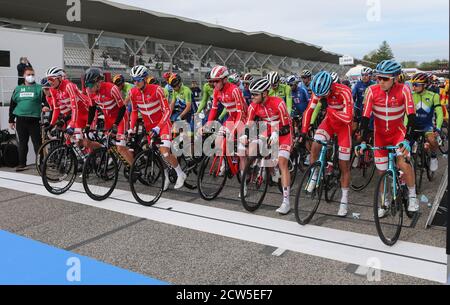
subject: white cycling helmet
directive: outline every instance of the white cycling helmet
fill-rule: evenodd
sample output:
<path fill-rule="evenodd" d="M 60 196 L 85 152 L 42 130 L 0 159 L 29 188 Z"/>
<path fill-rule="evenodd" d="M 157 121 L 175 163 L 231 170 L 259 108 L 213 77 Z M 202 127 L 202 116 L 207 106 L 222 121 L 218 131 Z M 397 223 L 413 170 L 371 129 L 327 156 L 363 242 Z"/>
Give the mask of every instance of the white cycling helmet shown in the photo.
<path fill-rule="evenodd" d="M 148 76 L 148 70 L 145 66 L 141 65 L 136 65 L 138 66 L 133 67 L 130 72 L 130 76 L 133 78 L 143 78 Z"/>
<path fill-rule="evenodd" d="M 301 74 L 301 77 L 312 77 L 312 72 L 309 70 L 303 70 Z"/>
<path fill-rule="evenodd" d="M 335 72 L 333 72 L 330 74 L 333 80 L 333 83 L 338 83 L 339 81 L 339 77 L 337 73 Z"/>
<path fill-rule="evenodd" d="M 229 72 L 227 67 L 223 66 L 215 66 L 211 71 L 211 80 L 220 80 L 225 78 L 229 76 Z"/>
<path fill-rule="evenodd" d="M 63 77 L 65 74 L 62 68 L 56 67 L 57 66 L 49 68 L 46 72 L 46 77 Z"/>
<path fill-rule="evenodd" d="M 250 84 L 249 89 L 251 93 L 262 93 L 270 89 L 271 84 L 269 80 L 266 78 L 262 78 L 254 81 Z"/>
<path fill-rule="evenodd" d="M 268 74 L 266 78 L 268 79 L 271 85 L 273 85 L 279 82 L 280 82 L 280 77 L 278 73 L 278 72 L 273 71 Z"/>

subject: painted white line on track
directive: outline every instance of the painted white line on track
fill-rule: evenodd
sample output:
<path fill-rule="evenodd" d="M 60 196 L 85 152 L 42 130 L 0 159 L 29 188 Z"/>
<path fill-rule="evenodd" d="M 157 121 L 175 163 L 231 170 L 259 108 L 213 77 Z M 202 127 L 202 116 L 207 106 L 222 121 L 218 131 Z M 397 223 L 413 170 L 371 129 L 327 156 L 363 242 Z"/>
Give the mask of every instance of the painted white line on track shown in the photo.
<path fill-rule="evenodd" d="M 408 242 L 400 241 L 393 247 L 386 246 L 375 236 L 310 225 L 306 226 L 299 226 L 296 222 L 223 209 L 163 198 L 154 207 L 146 207 L 136 204 L 130 191 L 115 190 L 110 198 L 101 202 L 91 200 L 85 193 L 83 186 L 79 183 L 75 183 L 70 191 L 60 196 L 49 194 L 42 185 L 41 177 L 0 171 L 0 187 L 78 203 L 107 210 L 199 231 L 252 242 L 301 253 L 363 266 L 367 266 L 368 262 L 376 259 L 380 264 L 380 269 L 392 272 L 438 282 L 445 283 L 447 258 L 444 248 L 435 247 Z"/>

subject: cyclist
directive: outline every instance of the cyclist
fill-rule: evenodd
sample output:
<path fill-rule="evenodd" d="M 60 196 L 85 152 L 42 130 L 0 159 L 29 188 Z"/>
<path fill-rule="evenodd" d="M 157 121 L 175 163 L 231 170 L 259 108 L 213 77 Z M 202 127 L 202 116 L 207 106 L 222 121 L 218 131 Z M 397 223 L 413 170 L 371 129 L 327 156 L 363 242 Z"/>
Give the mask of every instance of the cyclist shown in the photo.
<path fill-rule="evenodd" d="M 97 107 L 102 111 L 104 118 L 105 129 L 118 140 L 116 144 L 118 152 L 122 155 L 130 166 L 133 162 L 133 155 L 126 146 L 125 130 L 127 130 L 128 120 L 128 116 L 125 102 L 124 101 L 120 89 L 112 83 L 104 82 L 104 76 L 102 70 L 95 68 L 90 68 L 85 72 L 84 81 L 90 102 L 89 113 L 87 123 L 84 129 L 84 134 L 89 134 L 91 126 L 96 115 Z"/>
<path fill-rule="evenodd" d="M 130 91 L 133 87 L 133 85 L 127 82 L 125 82 L 125 78 L 122 74 L 118 74 L 113 77 L 112 82 L 118 87 L 121 92 L 122 97 L 124 101 L 125 105 L 129 105 L 127 107 L 128 112 L 131 112 L 131 106 L 129 102 L 129 93 Z"/>
<path fill-rule="evenodd" d="M 204 85 L 203 84 L 202 94 L 202 98 L 197 110 L 197 114 L 199 114 L 206 108 L 208 103 L 211 99 L 213 95 L 214 90 L 214 86 L 210 79 L 211 72 L 209 71 L 208 71 L 205 76 L 206 81 Z"/>
<path fill-rule="evenodd" d="M 248 106 L 252 101 L 252 97 L 249 88 L 250 83 L 253 82 L 254 78 L 252 74 L 251 73 L 247 73 L 243 76 L 242 80 L 243 86 L 243 90 L 242 90 L 244 98 Z"/>
<path fill-rule="evenodd" d="M 366 67 L 361 70 L 361 79 L 357 82 L 352 91 L 352 95 L 354 100 L 354 116 L 353 131 L 357 129 L 357 127 L 361 120 L 362 113 L 363 107 L 363 103 L 368 86 L 369 87 L 376 84 L 372 79 L 373 71 L 371 68 Z"/>
<path fill-rule="evenodd" d="M 193 95 L 191 89 L 183 84 L 180 76 L 176 74 L 172 74 L 172 75 L 169 79 L 169 84 L 173 89 L 172 100 L 170 101 L 171 117 L 171 122 L 186 120 L 190 125 L 192 116 L 191 113 L 191 108 L 193 108 Z"/>
<path fill-rule="evenodd" d="M 171 72 L 165 72 L 163 75 L 164 81 L 165 79 L 166 84 L 164 87 L 164 92 L 167 100 L 169 101 L 173 100 L 172 99 L 173 88 L 170 86 L 169 82 L 169 78 L 173 75 L 172 74 Z"/>
<path fill-rule="evenodd" d="M 215 66 L 211 72 L 211 80 L 214 85 L 214 94 L 212 108 L 209 114 L 207 126 L 209 128 L 217 115 L 219 104 L 223 104 L 229 115 L 228 119 L 224 122 L 222 128 L 218 131 L 222 136 L 217 137 L 215 147 L 219 147 L 220 151 L 223 146 L 223 135 L 228 134 L 234 137 L 236 132 L 241 133 L 244 128 L 244 124 L 247 114 L 247 105 L 239 88 L 235 85 L 228 82 L 229 70 L 224 66 Z M 245 159 L 241 156 L 240 169 L 242 175 L 245 168 Z M 245 148 L 240 142 L 239 144 L 238 151 L 245 153 Z M 223 164 L 220 172 L 222 175 L 225 168 L 225 164 Z M 226 154 L 222 150 L 221 154 Z"/>
<path fill-rule="evenodd" d="M 366 94 L 361 122 L 361 128 L 363 139 L 367 139 L 369 121 L 372 114 L 374 115 L 374 146 L 379 147 L 393 145 L 401 146 L 400 150 L 402 156 L 397 157 L 397 166 L 404 172 L 405 178 L 409 191 L 409 198 L 408 211 L 413 212 L 417 212 L 419 208 L 416 196 L 416 192 L 414 172 L 412 166 L 405 161 L 405 157 L 409 155 L 411 148 L 408 140 L 411 140 L 411 133 L 414 128 L 415 116 L 415 109 L 413 100 L 410 89 L 406 85 L 396 82 L 396 78 L 401 72 L 401 65 L 393 60 L 384 60 L 378 64 L 375 71 L 379 84 L 369 87 Z M 388 151 L 377 150 L 375 153 L 375 160 L 378 171 L 381 173 L 387 170 L 388 164 Z M 366 147 L 364 140 L 360 145 L 356 146 L 355 150 L 357 154 L 361 154 Z M 387 209 L 379 209 L 378 213 L 380 218 L 385 217 Z M 405 112 L 408 117 L 408 125 L 405 129 L 404 120 Z"/>
<path fill-rule="evenodd" d="M 326 106 L 326 116 L 316 131 L 314 139 L 324 141 L 330 141 L 333 135 L 337 134 L 339 149 L 339 166 L 341 173 L 341 181 L 342 195 L 338 212 L 338 216 L 345 217 L 348 211 L 348 197 L 350 181 L 350 160 L 352 143 L 351 132 L 351 124 L 353 120 L 353 100 L 351 90 L 345 85 L 334 83 L 330 73 L 323 71 L 315 75 L 311 83 L 311 87 L 313 94 L 303 118 L 302 127 L 302 133 L 299 141 L 303 141 L 309 128 L 312 115 L 316 107 L 320 100 L 327 105 L 322 105 L 322 107 Z M 313 164 L 318 158 L 321 148 L 320 144 L 314 142 L 311 149 L 310 164 Z M 317 180 L 318 172 L 313 175 L 313 179 Z M 314 187 L 315 183 L 311 183 L 310 188 Z M 312 192 L 312 189 L 307 190 Z"/>
<path fill-rule="evenodd" d="M 269 95 L 279 97 L 283 99 L 287 105 L 288 113 L 292 113 L 292 103 L 293 105 L 292 98 L 291 89 L 288 85 L 281 83 L 281 79 L 278 73 L 276 72 L 270 72 L 267 76 L 267 78 L 271 84 L 271 88 L 269 92 Z"/>
<path fill-rule="evenodd" d="M 52 122 L 57 122 L 59 115 L 63 110 L 67 115 L 70 106 L 71 115 L 70 120 L 65 132 L 69 135 L 75 135 L 75 137 L 80 143 L 83 138 L 82 135 L 82 128 L 85 128 L 87 122 L 88 116 L 89 101 L 88 97 L 81 93 L 77 86 L 67 79 L 63 78 L 65 74 L 61 68 L 57 67 L 47 69 L 46 76 L 51 86 L 50 90 L 53 98 L 54 111 L 53 113 Z"/>
<path fill-rule="evenodd" d="M 284 102 L 281 98 L 269 96 L 270 83 L 268 79 L 264 78 L 253 81 L 250 85 L 250 90 L 252 94 L 252 102 L 248 109 L 248 114 L 246 126 L 251 126 L 254 122 L 255 116 L 268 124 L 267 128 L 267 132 L 259 136 L 265 139 L 269 138 L 269 145 L 279 142 L 278 165 L 281 172 L 281 179 L 283 190 L 283 200 L 280 208 L 276 210 L 280 214 L 285 215 L 289 213 L 290 209 L 290 204 L 289 200 L 290 192 L 290 174 L 288 166 L 292 144 L 292 125 L 288 111 Z M 240 137 L 241 144 L 246 144 L 248 140 L 247 134 Z M 257 142 L 259 140 L 253 140 Z"/>
<path fill-rule="evenodd" d="M 132 106 L 131 121 L 129 133 L 132 134 L 136 132 L 136 125 L 139 111 L 142 115 L 144 125 L 149 134 L 159 135 L 162 141 L 160 151 L 162 155 L 176 171 L 177 177 L 175 189 L 182 188 L 187 177 L 181 168 L 175 156 L 170 153 L 171 145 L 171 138 L 170 107 L 163 90 L 160 86 L 146 83 L 146 79 L 148 76 L 148 71 L 145 66 L 139 65 L 132 68 L 130 74 L 136 86 L 130 92 L 130 98 Z M 170 182 L 167 168 L 165 170 L 165 177 L 164 192 L 168 189 Z M 149 136 L 149 142 L 151 140 Z"/>
<path fill-rule="evenodd" d="M 439 95 L 425 89 L 428 82 L 428 77 L 426 73 L 417 73 L 412 77 L 411 81 L 414 91 L 412 95 L 416 111 L 415 124 L 415 128 L 426 132 L 425 136 L 430 145 L 431 151 L 431 155 L 430 170 L 435 172 L 438 168 L 437 152 L 439 148 L 439 145 L 437 141 L 437 137 L 441 132 L 443 121 L 443 115 L 442 106 L 439 99 Z M 436 114 L 436 126 L 434 127 L 433 122 L 434 114 Z"/>
<path fill-rule="evenodd" d="M 300 76 L 302 81 L 302 84 L 307 91 L 308 93 L 308 101 L 311 97 L 312 93 L 310 86 L 311 81 L 312 77 L 312 72 L 309 70 L 303 70 Z"/>
<path fill-rule="evenodd" d="M 332 80 L 333 78 L 333 83 L 337 83 L 340 84 L 340 80 L 338 74 L 336 72 L 332 72 L 331 74 Z"/>
<path fill-rule="evenodd" d="M 292 115 L 297 115 L 300 117 L 302 116 L 308 105 L 309 100 L 308 99 L 308 95 L 307 91 L 304 87 L 299 84 L 300 81 L 297 76 L 293 75 L 292 75 L 287 78 L 286 82 L 291 88 L 292 97 L 293 103 L 293 110 L 291 114 Z"/>

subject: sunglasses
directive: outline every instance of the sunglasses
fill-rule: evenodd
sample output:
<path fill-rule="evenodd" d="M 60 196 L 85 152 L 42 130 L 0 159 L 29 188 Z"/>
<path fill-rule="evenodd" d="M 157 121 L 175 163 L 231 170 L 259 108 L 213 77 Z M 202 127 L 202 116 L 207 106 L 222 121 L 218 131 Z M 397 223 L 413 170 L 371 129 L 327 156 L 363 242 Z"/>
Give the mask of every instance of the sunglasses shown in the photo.
<path fill-rule="evenodd" d="M 214 80 L 210 82 L 213 84 L 219 83 L 223 80 Z"/>
<path fill-rule="evenodd" d="M 50 82 L 54 82 L 57 78 L 53 77 L 49 77 L 46 79 Z"/>
<path fill-rule="evenodd" d="M 94 87 L 95 85 L 95 83 L 86 83 L 85 86 L 90 89 Z"/>
<path fill-rule="evenodd" d="M 412 86 L 415 87 L 420 87 L 425 86 L 425 84 L 417 83 L 412 83 Z"/>
<path fill-rule="evenodd" d="M 141 82 L 145 80 L 145 78 L 141 77 L 137 78 L 133 78 L 133 81 L 136 82 Z"/>
<path fill-rule="evenodd" d="M 261 96 L 261 93 L 251 93 L 252 98 L 253 97 L 256 97 Z"/>
<path fill-rule="evenodd" d="M 371 74 L 362 74 L 363 77 L 372 76 Z"/>
<path fill-rule="evenodd" d="M 386 82 L 393 79 L 393 77 L 383 77 L 379 76 L 377 77 L 378 81 L 382 81 Z"/>

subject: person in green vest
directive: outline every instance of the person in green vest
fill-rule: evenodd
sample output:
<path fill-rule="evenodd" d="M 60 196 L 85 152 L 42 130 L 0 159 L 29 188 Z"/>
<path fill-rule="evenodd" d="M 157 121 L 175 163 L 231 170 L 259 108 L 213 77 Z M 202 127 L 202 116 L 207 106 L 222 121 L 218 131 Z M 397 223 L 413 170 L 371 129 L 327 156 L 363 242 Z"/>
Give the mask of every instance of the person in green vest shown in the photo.
<path fill-rule="evenodd" d="M 9 112 L 9 125 L 10 129 L 15 130 L 18 136 L 19 142 L 19 164 L 15 171 L 22 171 L 26 169 L 27 162 L 28 146 L 29 138 L 31 137 L 35 153 L 36 153 L 41 144 L 40 129 L 40 119 L 42 108 L 46 103 L 45 95 L 40 84 L 36 84 L 35 79 L 35 73 L 32 67 L 26 67 L 24 73 L 24 84 L 16 87 L 11 97 Z"/>
<path fill-rule="evenodd" d="M 271 88 L 269 92 L 269 96 L 273 96 L 278 97 L 284 100 L 286 104 L 288 112 L 290 115 L 292 113 L 292 109 L 293 103 L 291 90 L 290 86 L 281 83 L 281 79 L 278 73 L 276 72 L 270 72 L 267 76 L 267 78 L 271 84 Z"/>

